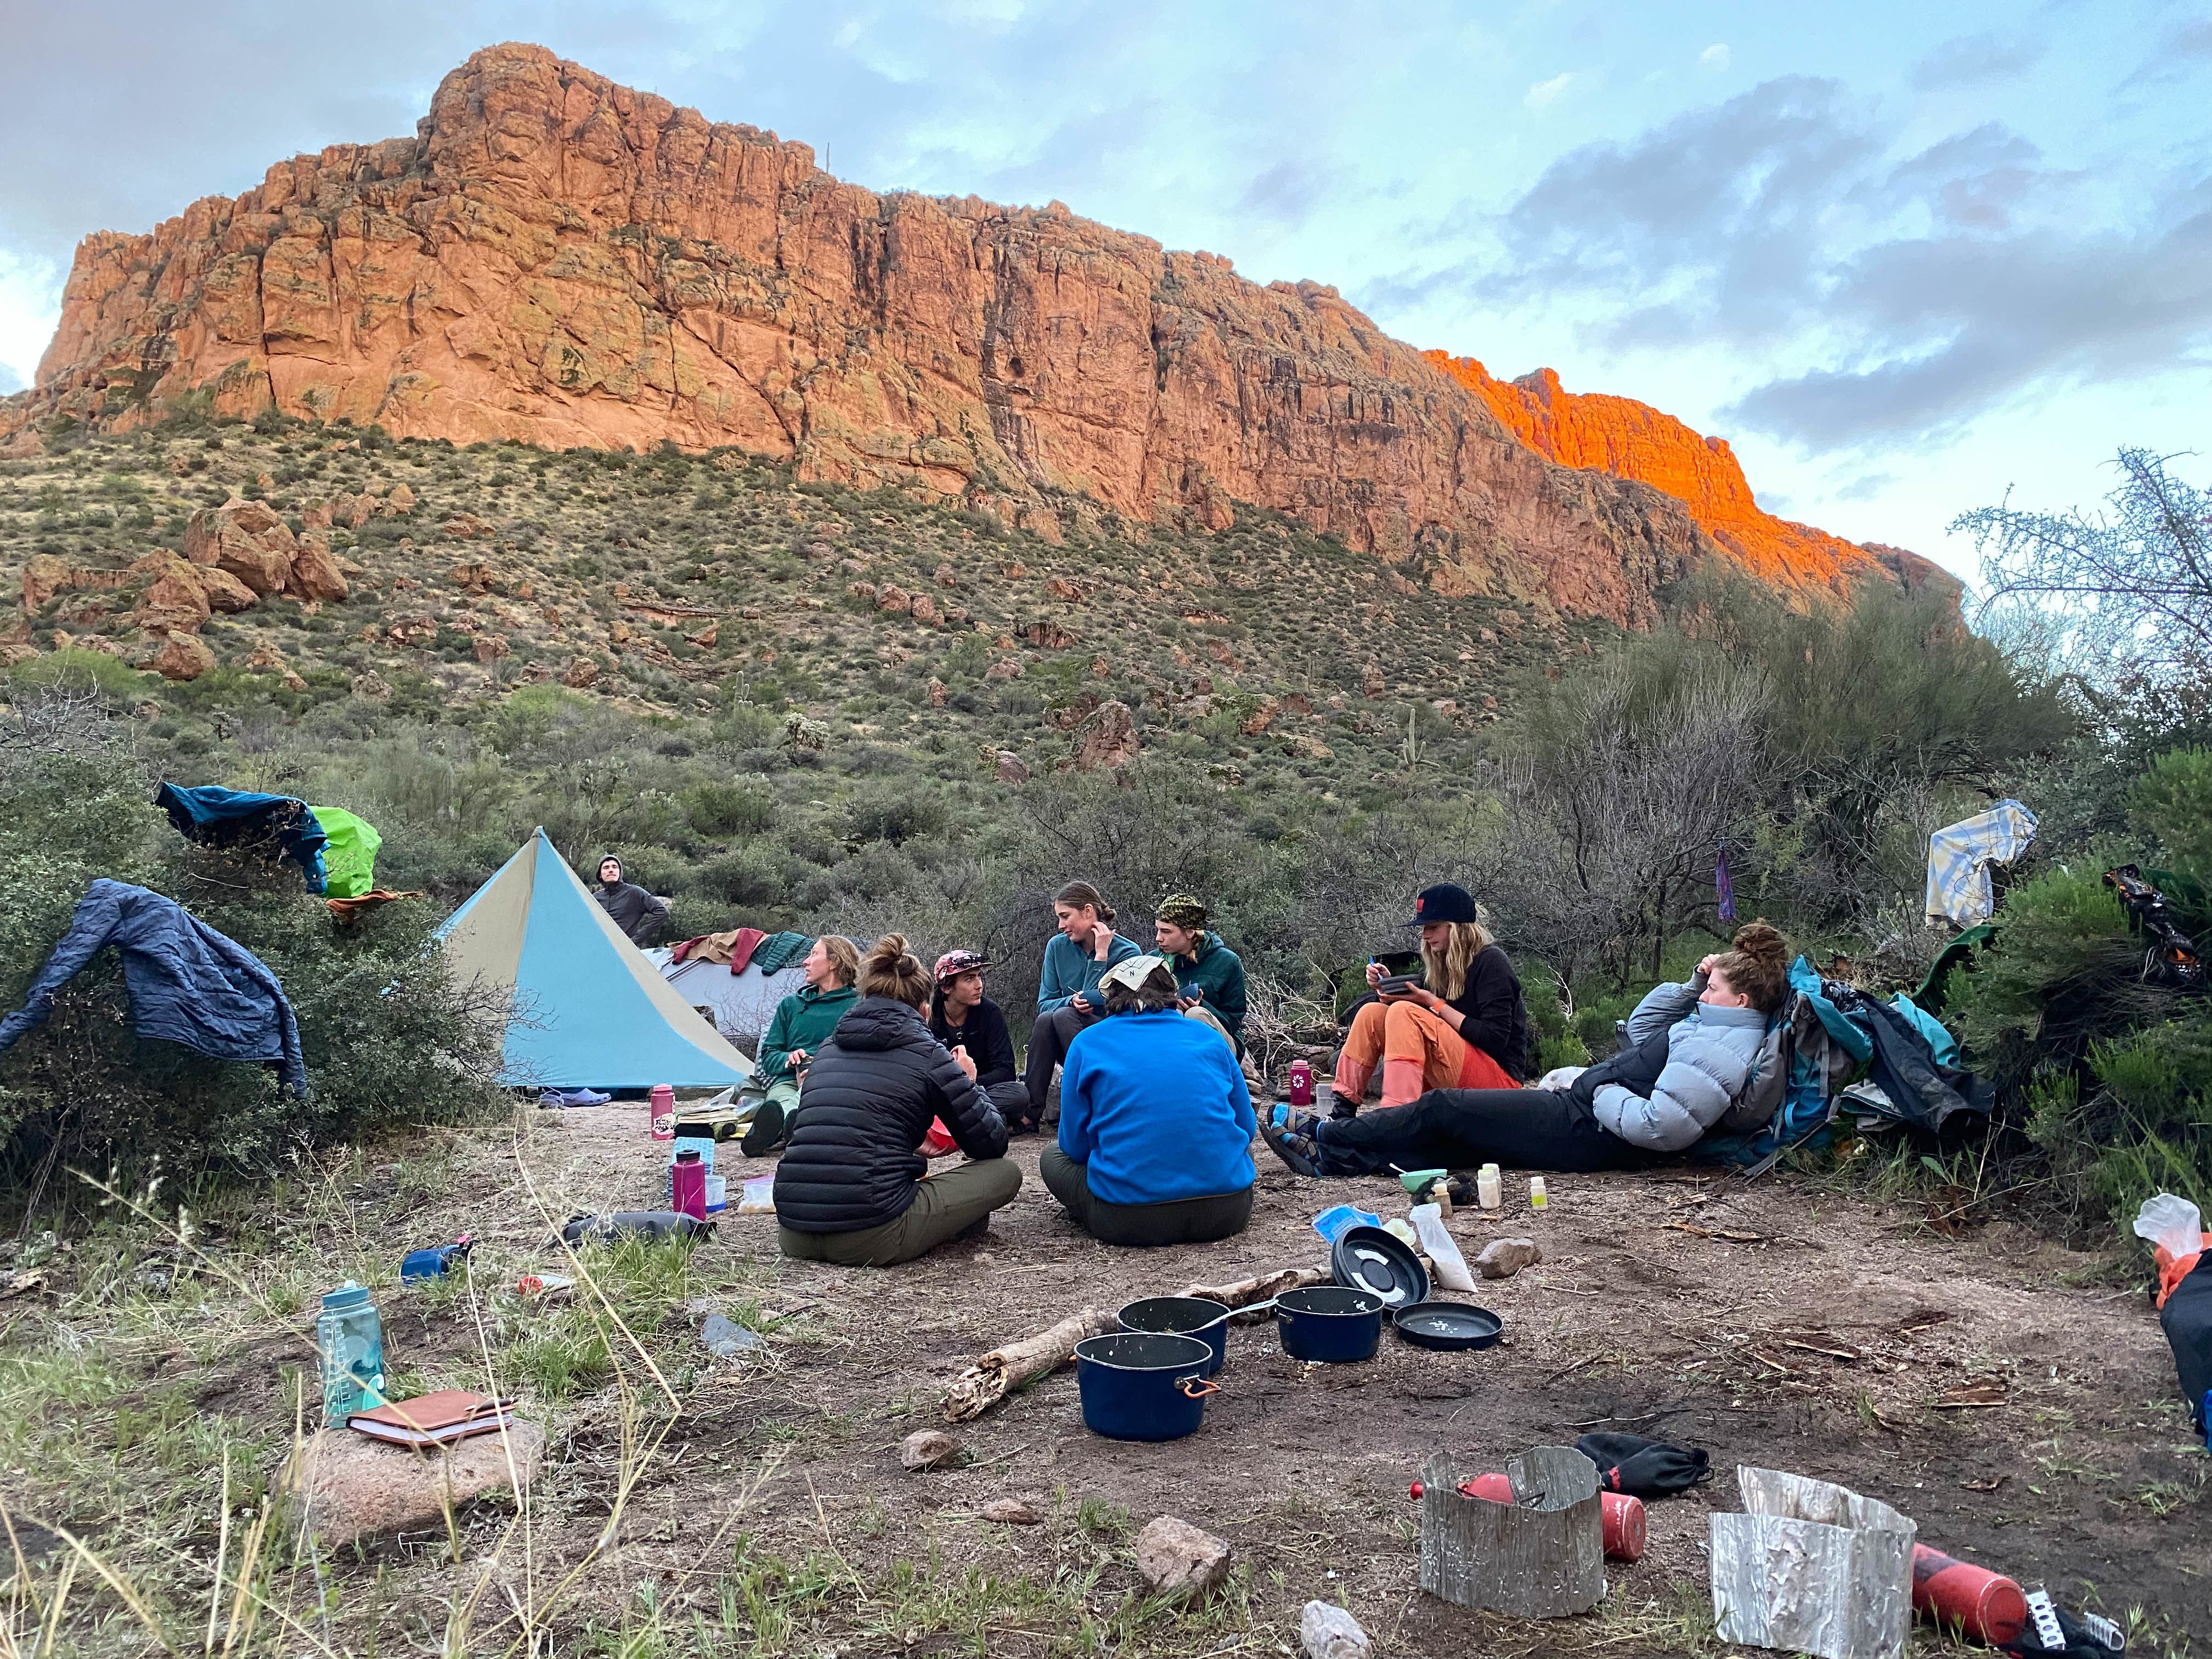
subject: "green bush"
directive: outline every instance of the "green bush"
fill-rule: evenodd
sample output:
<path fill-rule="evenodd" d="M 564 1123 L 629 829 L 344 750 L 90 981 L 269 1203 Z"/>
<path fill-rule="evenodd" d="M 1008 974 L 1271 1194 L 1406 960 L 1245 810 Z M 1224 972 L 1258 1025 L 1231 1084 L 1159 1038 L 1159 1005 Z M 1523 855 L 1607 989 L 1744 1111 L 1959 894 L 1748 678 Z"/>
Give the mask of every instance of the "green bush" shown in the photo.
<path fill-rule="evenodd" d="M 2198 747 L 2173 750 L 2153 759 L 2146 774 L 2129 790 L 2127 800 L 2130 827 L 2158 846 L 2162 861 L 2201 880 L 2212 873 L 2212 752 Z"/>
<path fill-rule="evenodd" d="M 775 797 L 762 786 L 742 783 L 706 782 L 685 790 L 683 799 L 686 815 L 692 828 L 702 836 L 719 837 L 761 833 L 773 823 L 776 811 Z"/>
<path fill-rule="evenodd" d="M 246 854 L 219 854 L 180 842 L 150 805 L 152 785 L 110 714 L 88 700 L 50 695 L 21 698 L 0 720 L 0 879 L 12 896 L 0 909 L 0 994 L 14 1007 L 67 927 L 73 907 L 94 877 L 106 876 L 162 891 L 261 957 L 285 987 L 297 1020 L 311 1090 L 304 1100 L 280 1096 L 272 1071 L 258 1065 L 220 1062 L 133 1035 L 119 959 L 105 951 L 60 991 L 51 1018 L 0 1059 L 0 1160 L 17 1176 L 52 1147 L 70 1167 L 95 1168 L 109 1158 L 192 1173 L 266 1170 L 289 1149 L 349 1138 L 379 1122 L 453 1120 L 499 1109 L 497 1012 L 453 985 L 428 938 L 441 913 L 430 904 L 393 903 L 344 928 L 305 890 L 296 866 Z"/>

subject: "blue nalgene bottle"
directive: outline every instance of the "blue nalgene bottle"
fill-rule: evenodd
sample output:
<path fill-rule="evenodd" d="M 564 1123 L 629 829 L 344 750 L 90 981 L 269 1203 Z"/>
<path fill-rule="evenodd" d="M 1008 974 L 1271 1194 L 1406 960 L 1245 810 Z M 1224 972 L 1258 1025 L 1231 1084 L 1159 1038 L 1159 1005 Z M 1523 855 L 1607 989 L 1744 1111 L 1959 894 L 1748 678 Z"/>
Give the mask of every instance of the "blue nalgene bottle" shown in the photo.
<path fill-rule="evenodd" d="M 317 1326 L 325 1426 L 341 1428 L 352 1414 L 383 1406 L 385 1381 L 380 1318 L 365 1287 L 351 1281 L 323 1296 Z"/>

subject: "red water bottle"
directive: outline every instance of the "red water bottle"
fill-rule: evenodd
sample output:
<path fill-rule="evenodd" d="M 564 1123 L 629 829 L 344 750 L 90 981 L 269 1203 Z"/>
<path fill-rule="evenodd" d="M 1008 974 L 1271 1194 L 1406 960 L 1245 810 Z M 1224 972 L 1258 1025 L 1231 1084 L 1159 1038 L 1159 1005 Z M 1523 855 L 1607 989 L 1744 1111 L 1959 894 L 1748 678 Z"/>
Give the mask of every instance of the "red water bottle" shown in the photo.
<path fill-rule="evenodd" d="M 706 1217 L 705 1164 L 696 1151 L 686 1150 L 678 1153 L 672 1165 L 672 1208 L 678 1212 L 703 1222 Z"/>
<path fill-rule="evenodd" d="M 2029 1613 L 2024 1593 L 2017 1582 L 1954 1559 L 1929 1547 L 1916 1543 L 1913 1552 L 1912 1602 L 1917 1613 L 1948 1629 L 1956 1628 L 1966 1638 L 1999 1647 L 2018 1641 L 2027 1628 Z"/>
<path fill-rule="evenodd" d="M 674 1097 L 672 1085 L 663 1083 L 652 1085 L 649 1095 L 650 1133 L 653 1139 L 665 1141 L 674 1138 Z"/>
<path fill-rule="evenodd" d="M 1312 1105 L 1314 1098 L 1312 1067 L 1307 1060 L 1300 1059 L 1291 1062 L 1289 1070 L 1289 1102 L 1293 1107 L 1304 1108 Z"/>
<path fill-rule="evenodd" d="M 1647 1522 L 1644 1505 L 1638 1497 L 1608 1491 L 1600 1491 L 1602 1547 L 1607 1557 L 1630 1563 L 1639 1559 L 1647 1546 Z M 1510 1478 L 1503 1473 L 1490 1473 L 1460 1482 L 1457 1490 L 1464 1497 L 1510 1504 L 1515 1501 Z M 1408 1495 L 1418 1500 L 1425 1489 L 1418 1480 L 1413 1484 Z"/>

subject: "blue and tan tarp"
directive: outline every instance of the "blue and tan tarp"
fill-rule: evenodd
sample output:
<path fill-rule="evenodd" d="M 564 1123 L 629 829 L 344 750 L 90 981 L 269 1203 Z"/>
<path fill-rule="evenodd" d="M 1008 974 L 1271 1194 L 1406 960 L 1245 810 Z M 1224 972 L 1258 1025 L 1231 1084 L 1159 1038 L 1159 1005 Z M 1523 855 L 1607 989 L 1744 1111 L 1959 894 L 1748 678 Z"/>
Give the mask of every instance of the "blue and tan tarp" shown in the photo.
<path fill-rule="evenodd" d="M 503 1044 L 501 1082 L 518 1087 L 719 1087 L 749 1079 L 752 1065 L 695 1011 L 617 927 L 540 830 L 441 927 L 438 933 L 456 979 L 477 982 L 513 999 Z"/>

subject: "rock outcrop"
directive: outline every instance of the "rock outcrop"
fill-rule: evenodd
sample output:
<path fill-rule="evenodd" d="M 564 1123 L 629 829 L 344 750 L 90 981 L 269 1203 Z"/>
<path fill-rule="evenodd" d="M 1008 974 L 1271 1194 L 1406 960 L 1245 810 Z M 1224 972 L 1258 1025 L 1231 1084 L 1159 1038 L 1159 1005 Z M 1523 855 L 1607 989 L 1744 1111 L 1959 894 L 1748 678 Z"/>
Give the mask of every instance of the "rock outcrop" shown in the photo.
<path fill-rule="evenodd" d="M 1829 586 L 1837 562 L 1824 556 L 1802 572 L 1754 544 L 1714 539 L 1681 501 L 1632 478 L 1565 466 L 1515 436 L 1486 398 L 1315 283 L 1253 284 L 1213 254 L 1175 252 L 1069 212 L 867 191 L 823 173 L 809 148 L 618 86 L 538 46 L 486 48 L 445 78 L 416 135 L 294 158 L 238 198 L 207 198 L 147 234 L 96 234 L 79 247 L 58 331 L 32 391 L 0 403 L 0 441 L 36 442 L 36 422 L 62 414 L 109 428 L 149 421 L 189 392 L 224 410 L 379 422 L 395 435 L 520 439 L 548 445 L 734 447 L 787 459 L 802 477 L 884 484 L 963 501 L 1054 539 L 1101 514 L 1225 527 L 1238 501 L 1288 511 L 1449 593 L 1545 596 L 1559 607 L 1635 623 L 1653 614 L 1657 589 L 1722 549 L 1776 582 Z M 355 501 L 336 514 L 341 525 L 388 509 Z"/>
<path fill-rule="evenodd" d="M 1748 573 L 1771 585 L 1786 587 L 1823 586 L 1841 593 L 1855 580 L 1881 571 L 1907 586 L 1949 580 L 1931 562 L 1901 550 L 1860 546 L 1808 526 L 1781 519 L 1761 509 L 1727 440 L 1701 435 L 1678 419 L 1634 399 L 1607 394 L 1565 392 L 1555 371 L 1543 368 L 1513 381 L 1497 380 L 1476 359 L 1431 351 L 1427 358 L 1470 390 L 1526 445 L 1553 461 L 1650 484 L 1684 504 L 1696 521 Z"/>

